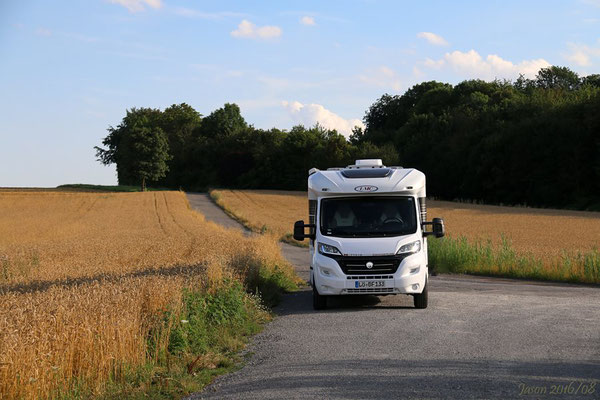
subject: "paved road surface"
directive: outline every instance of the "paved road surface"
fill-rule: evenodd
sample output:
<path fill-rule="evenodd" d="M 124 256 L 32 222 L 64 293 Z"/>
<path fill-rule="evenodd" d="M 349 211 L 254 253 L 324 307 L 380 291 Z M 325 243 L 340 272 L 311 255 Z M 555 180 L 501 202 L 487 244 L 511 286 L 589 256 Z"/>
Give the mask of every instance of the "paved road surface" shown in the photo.
<path fill-rule="evenodd" d="M 335 301 L 331 310 L 312 311 L 310 291 L 306 290 L 286 296 L 276 311 L 279 315 L 262 333 L 256 336 L 249 348 L 252 355 L 246 365 L 237 372 L 218 378 L 216 382 L 191 398 L 269 399 L 316 398 L 346 399 L 415 398 L 463 399 L 470 398 L 520 398 L 591 399 L 600 398 L 600 288 L 497 279 L 444 275 L 431 278 L 429 309 L 417 310 L 412 307 L 412 298 L 407 296 L 368 297 L 344 297 Z M 232 221 L 203 194 L 189 194 L 190 203 L 210 219 L 228 226 Z M 305 277 L 308 270 L 308 258 L 304 249 L 285 245 L 281 249 Z M 579 394 L 559 394 L 559 389 L 572 383 L 570 390 L 579 390 Z"/>

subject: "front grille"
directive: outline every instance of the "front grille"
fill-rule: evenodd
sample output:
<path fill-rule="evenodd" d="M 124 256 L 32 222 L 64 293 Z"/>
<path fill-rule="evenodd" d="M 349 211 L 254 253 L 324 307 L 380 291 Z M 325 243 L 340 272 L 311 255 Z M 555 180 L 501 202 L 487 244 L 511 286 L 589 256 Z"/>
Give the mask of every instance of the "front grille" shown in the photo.
<path fill-rule="evenodd" d="M 351 275 L 347 276 L 348 281 L 349 280 L 358 280 L 383 279 L 394 279 L 393 275 L 364 275 L 350 276 Z"/>
<path fill-rule="evenodd" d="M 394 274 L 397 270 L 404 256 L 400 255 L 396 255 L 394 256 L 355 257 L 337 257 L 335 258 L 343 272 L 347 275 L 371 275 Z M 367 263 L 371 263 L 373 264 L 372 268 L 367 268 Z"/>
<path fill-rule="evenodd" d="M 349 288 L 351 289 L 347 289 L 347 293 L 351 294 L 356 293 L 390 293 L 394 292 L 394 288 L 363 288 L 355 289 Z"/>

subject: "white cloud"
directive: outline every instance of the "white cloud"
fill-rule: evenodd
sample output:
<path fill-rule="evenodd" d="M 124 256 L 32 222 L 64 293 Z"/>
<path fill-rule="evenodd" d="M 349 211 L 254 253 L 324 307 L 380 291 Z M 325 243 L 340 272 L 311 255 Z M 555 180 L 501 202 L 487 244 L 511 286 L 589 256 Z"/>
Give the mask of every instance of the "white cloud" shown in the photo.
<path fill-rule="evenodd" d="M 145 6 L 149 6 L 151 8 L 157 9 L 162 7 L 162 0 L 108 0 L 114 4 L 118 4 L 126 8 L 133 13 L 143 11 L 145 10 Z"/>
<path fill-rule="evenodd" d="M 401 82 L 398 75 L 395 71 L 390 68 L 386 66 L 380 66 L 380 67 L 370 71 L 369 70 L 367 74 L 359 75 L 359 80 L 371 86 L 374 86 L 386 89 L 392 89 L 395 91 L 399 91 L 402 89 Z"/>
<path fill-rule="evenodd" d="M 434 33 L 428 32 L 421 32 L 417 34 L 417 37 L 422 38 L 428 41 L 430 44 L 438 46 L 447 46 L 448 42 L 441 36 Z"/>
<path fill-rule="evenodd" d="M 314 17 L 306 16 L 302 16 L 304 17 L 300 18 L 300 23 L 304 25 L 311 26 L 317 25 L 316 24 Z"/>
<path fill-rule="evenodd" d="M 427 58 L 424 62 L 424 66 L 429 67 L 427 68 L 439 69 L 443 66 L 445 62 L 444 59 L 437 60 L 433 60 L 429 58 Z"/>
<path fill-rule="evenodd" d="M 258 27 L 254 24 L 249 21 L 244 19 L 239 25 L 237 29 L 231 32 L 231 36 L 237 38 L 265 39 L 270 39 L 275 38 L 281 36 L 282 31 L 280 27 L 274 26 L 266 26 Z"/>
<path fill-rule="evenodd" d="M 469 52 L 454 51 L 450 53 L 446 53 L 442 59 L 438 60 L 427 59 L 424 63 L 425 66 L 434 69 L 451 68 L 456 72 L 462 74 L 467 74 L 469 78 L 493 79 L 500 78 L 516 78 L 520 74 L 530 78 L 534 77 L 541 68 L 549 67 L 550 63 L 543 59 L 524 60 L 516 64 L 510 61 L 504 59 L 497 55 L 488 55 L 484 60 L 479 53 L 474 50 L 467 51 Z"/>
<path fill-rule="evenodd" d="M 571 52 L 565 56 L 566 59 L 575 64 L 579 66 L 591 66 L 590 58 L 590 54 L 582 48 L 571 49 Z"/>
<path fill-rule="evenodd" d="M 600 47 L 594 47 L 586 45 L 581 44 L 569 43 L 569 53 L 564 56 L 567 60 L 579 66 L 587 67 L 592 65 L 592 59 L 600 56 Z"/>
<path fill-rule="evenodd" d="M 358 119 L 345 119 L 329 110 L 319 104 L 303 104 L 297 101 L 291 102 L 283 101 L 282 105 L 287 110 L 294 122 L 302 124 L 306 126 L 311 126 L 317 123 L 328 129 L 334 129 L 347 138 L 352 133 L 352 129 L 356 126 L 364 128 L 363 122 Z"/>

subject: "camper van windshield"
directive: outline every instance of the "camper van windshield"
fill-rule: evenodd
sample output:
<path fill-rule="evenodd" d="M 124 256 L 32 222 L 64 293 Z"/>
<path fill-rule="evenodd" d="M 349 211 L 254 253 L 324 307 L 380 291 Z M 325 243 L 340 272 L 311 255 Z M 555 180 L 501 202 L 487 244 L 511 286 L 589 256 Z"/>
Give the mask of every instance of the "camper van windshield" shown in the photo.
<path fill-rule="evenodd" d="M 321 200 L 320 226 L 322 235 L 345 237 L 373 237 L 396 236 L 415 233 L 417 228 L 416 208 L 413 197 L 361 197 L 326 199 Z"/>

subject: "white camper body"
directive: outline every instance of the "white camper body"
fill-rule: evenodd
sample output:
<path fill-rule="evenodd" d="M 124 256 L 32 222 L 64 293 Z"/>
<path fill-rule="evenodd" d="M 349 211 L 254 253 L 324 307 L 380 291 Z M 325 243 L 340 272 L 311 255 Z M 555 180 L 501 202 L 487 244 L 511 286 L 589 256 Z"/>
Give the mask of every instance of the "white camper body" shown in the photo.
<path fill-rule="evenodd" d="M 443 221 L 437 219 L 432 223 L 426 222 L 426 198 L 425 175 L 416 169 L 383 166 L 381 160 L 357 160 L 356 164 L 343 168 L 333 168 L 323 171 L 311 168 L 308 179 L 309 225 L 300 220 L 295 224 L 294 237 L 299 240 L 310 238 L 310 282 L 312 289 L 315 309 L 326 308 L 327 296 L 365 294 L 379 295 L 406 294 L 415 296 L 415 307 L 427 308 L 428 259 L 427 254 L 427 235 L 434 234 L 438 237 L 443 236 Z M 435 233 L 425 230 L 426 225 L 433 225 Z M 304 227 L 309 227 L 309 233 L 305 234 Z"/>

